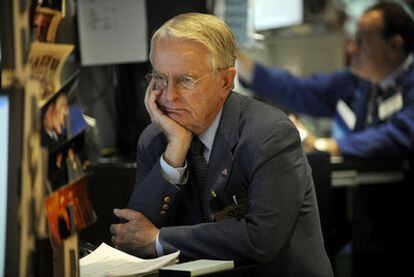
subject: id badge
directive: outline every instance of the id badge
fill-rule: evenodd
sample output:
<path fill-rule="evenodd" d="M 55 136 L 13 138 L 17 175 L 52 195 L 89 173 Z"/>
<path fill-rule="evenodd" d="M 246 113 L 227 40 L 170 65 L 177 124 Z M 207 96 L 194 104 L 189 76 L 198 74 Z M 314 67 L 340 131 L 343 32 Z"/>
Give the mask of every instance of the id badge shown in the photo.
<path fill-rule="evenodd" d="M 403 108 L 403 99 L 402 94 L 403 93 L 399 92 L 385 100 L 379 105 L 378 110 L 378 115 L 380 120 L 383 120 L 389 117 Z"/>
<path fill-rule="evenodd" d="M 214 214 L 215 221 L 220 221 L 224 219 L 234 217 L 238 220 L 245 216 L 248 211 L 249 206 L 248 203 L 247 197 L 246 197 L 242 199 L 233 204 L 226 207 L 220 211 L 219 211 L 215 213 Z"/>
<path fill-rule="evenodd" d="M 337 111 L 348 127 L 349 129 L 353 130 L 355 127 L 356 121 L 356 117 L 354 113 L 351 109 L 343 100 L 339 100 L 336 107 Z"/>

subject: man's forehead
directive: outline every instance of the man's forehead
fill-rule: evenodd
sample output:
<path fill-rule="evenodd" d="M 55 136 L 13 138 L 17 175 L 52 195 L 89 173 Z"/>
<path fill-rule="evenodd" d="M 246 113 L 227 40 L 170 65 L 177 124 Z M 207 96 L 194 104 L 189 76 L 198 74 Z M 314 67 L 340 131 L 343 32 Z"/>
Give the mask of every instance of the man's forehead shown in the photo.
<path fill-rule="evenodd" d="M 377 10 L 373 10 L 373 11 L 366 12 L 366 13 L 362 15 L 358 22 L 358 28 L 357 28 L 359 33 L 371 32 L 375 31 L 379 31 L 383 30 L 384 21 L 382 12 Z"/>
<path fill-rule="evenodd" d="M 186 74 L 193 74 L 208 68 L 212 67 L 212 57 L 209 50 L 202 43 L 191 40 L 173 38 L 169 37 L 157 39 L 154 43 L 150 58 L 153 69 L 157 71 L 162 72 L 167 69 L 167 70 L 178 71 L 177 73 Z"/>
<path fill-rule="evenodd" d="M 173 44 L 178 44 L 182 47 L 184 47 L 194 49 L 194 51 L 210 52 L 208 48 L 202 43 L 193 39 L 175 37 L 167 35 L 166 35 L 158 37 L 154 42 L 153 45 L 154 49 L 158 46 L 163 45 L 168 47 L 168 45 Z"/>

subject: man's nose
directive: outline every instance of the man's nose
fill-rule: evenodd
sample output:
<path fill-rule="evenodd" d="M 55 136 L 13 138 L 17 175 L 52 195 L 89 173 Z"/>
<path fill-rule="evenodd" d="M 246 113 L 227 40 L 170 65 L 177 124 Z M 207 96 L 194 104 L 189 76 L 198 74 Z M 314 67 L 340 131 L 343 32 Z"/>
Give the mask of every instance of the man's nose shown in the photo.
<path fill-rule="evenodd" d="M 166 100 L 170 102 L 175 100 L 179 95 L 179 92 L 177 87 L 175 84 L 173 79 L 171 78 L 168 82 L 167 86 L 164 90 L 163 92 L 163 96 L 164 96 Z"/>

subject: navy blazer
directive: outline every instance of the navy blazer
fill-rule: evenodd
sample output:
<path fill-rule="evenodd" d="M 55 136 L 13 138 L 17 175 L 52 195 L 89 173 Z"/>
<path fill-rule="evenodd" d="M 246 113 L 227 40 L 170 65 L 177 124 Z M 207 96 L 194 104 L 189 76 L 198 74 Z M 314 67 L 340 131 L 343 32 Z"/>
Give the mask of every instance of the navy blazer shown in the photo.
<path fill-rule="evenodd" d="M 414 63 L 412 63 L 404 74 L 399 77 L 396 85 L 384 94 L 384 102 L 400 91 L 402 95 L 402 108 L 383 120 L 373 121 L 368 127 L 366 122 L 369 99 L 373 85 L 368 81 L 357 77 L 348 70 L 341 70 L 328 74 L 316 74 L 306 77 L 297 77 L 286 71 L 276 68 L 270 68 L 259 64 L 255 65 L 254 75 L 251 87 L 254 91 L 278 104 L 297 112 L 320 117 L 334 117 L 333 134 L 343 155 L 350 155 L 362 158 L 386 157 L 399 158 L 414 154 Z M 341 99 L 354 113 L 356 120 L 354 128 L 350 129 L 347 125 L 337 109 L 337 104 Z"/>
<path fill-rule="evenodd" d="M 226 100 L 209 161 L 204 191 L 200 195 L 195 188 L 189 164 L 190 177 L 183 188 L 169 183 L 161 175 L 160 158 L 166 147 L 167 139 L 153 123 L 143 131 L 138 143 L 137 164 L 137 181 L 128 206 L 142 212 L 160 229 L 159 239 L 166 253 L 180 249 L 182 259 L 192 259 L 205 258 L 234 260 L 238 263 L 258 263 L 257 275 L 268 276 L 333 276 L 332 269 L 324 248 L 316 197 L 310 169 L 303 151 L 297 130 L 285 114 L 277 108 L 236 93 L 232 92 Z M 244 199 L 247 204 L 246 209 L 234 209 L 236 201 L 240 206 Z M 225 211 L 225 218 L 215 216 L 221 211 Z"/>

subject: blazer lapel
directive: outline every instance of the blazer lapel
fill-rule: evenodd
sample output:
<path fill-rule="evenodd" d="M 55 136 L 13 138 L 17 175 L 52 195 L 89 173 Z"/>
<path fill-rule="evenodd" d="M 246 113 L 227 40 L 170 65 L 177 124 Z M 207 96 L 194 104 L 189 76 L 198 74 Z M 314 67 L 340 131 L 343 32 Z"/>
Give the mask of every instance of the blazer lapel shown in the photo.
<path fill-rule="evenodd" d="M 231 92 L 226 101 L 223 110 L 221 119 L 214 141 L 206 178 L 206 188 L 205 195 L 208 199 L 207 203 L 209 203 L 211 198 L 216 193 L 220 194 L 228 182 L 234 162 L 233 151 L 239 139 L 238 130 L 239 122 L 238 122 L 240 111 L 240 102 L 237 94 Z"/>

